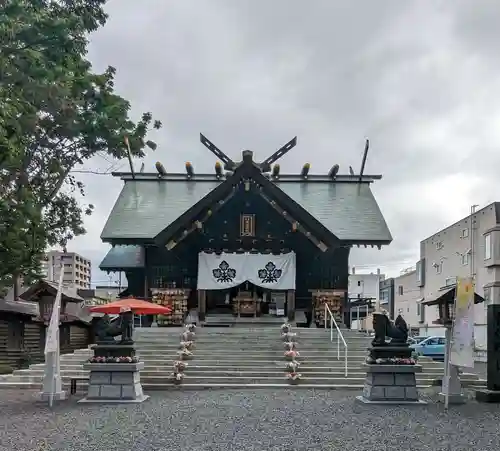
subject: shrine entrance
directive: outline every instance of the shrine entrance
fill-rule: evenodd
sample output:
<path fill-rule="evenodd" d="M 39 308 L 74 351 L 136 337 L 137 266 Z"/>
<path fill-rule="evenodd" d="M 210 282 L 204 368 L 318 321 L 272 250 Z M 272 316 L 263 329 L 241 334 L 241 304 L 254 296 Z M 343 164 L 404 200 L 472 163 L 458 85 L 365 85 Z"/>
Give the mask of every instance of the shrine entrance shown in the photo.
<path fill-rule="evenodd" d="M 206 314 L 227 314 L 238 318 L 245 317 L 252 317 L 256 318 L 264 316 L 284 317 L 288 314 L 289 319 L 294 319 L 295 309 L 295 253 L 291 252 L 284 254 L 230 253 L 222 253 L 218 254 L 201 252 L 199 256 L 198 279 L 198 316 L 203 320 Z"/>

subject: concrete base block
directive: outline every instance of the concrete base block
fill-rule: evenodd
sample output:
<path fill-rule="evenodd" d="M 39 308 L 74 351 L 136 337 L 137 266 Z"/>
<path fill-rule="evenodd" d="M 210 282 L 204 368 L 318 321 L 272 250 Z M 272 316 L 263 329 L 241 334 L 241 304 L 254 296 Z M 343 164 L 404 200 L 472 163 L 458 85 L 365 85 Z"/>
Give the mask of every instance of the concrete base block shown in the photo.
<path fill-rule="evenodd" d="M 105 403 L 112 402 L 142 402 L 148 398 L 144 395 L 140 381 L 140 371 L 144 366 L 143 362 L 129 364 L 125 363 L 113 364 L 115 363 L 101 364 L 87 364 L 90 370 L 90 376 L 87 396 L 84 402 L 101 402 Z"/>
<path fill-rule="evenodd" d="M 466 403 L 466 397 L 462 394 L 452 394 L 450 393 L 448 398 L 448 402 L 451 406 L 451 404 L 457 405 Z M 445 403 L 446 395 L 442 392 L 438 394 L 439 401 L 443 403 Z"/>
<path fill-rule="evenodd" d="M 65 400 L 68 398 L 67 393 L 68 392 L 62 391 L 53 394 L 53 401 L 60 401 Z M 36 395 L 36 399 L 40 401 L 47 402 L 49 402 L 51 397 L 51 393 L 41 392 Z"/>
<path fill-rule="evenodd" d="M 91 403 L 95 404 L 99 403 L 106 404 L 130 404 L 141 403 L 145 401 L 151 397 L 148 395 L 144 395 L 140 398 L 132 399 L 93 399 L 85 398 L 78 401 L 78 403 Z"/>
<path fill-rule="evenodd" d="M 500 391 L 491 390 L 485 389 L 481 389 L 483 390 L 476 390 L 475 396 L 477 401 L 479 402 L 490 403 L 500 403 Z"/>
<path fill-rule="evenodd" d="M 366 403 L 399 404 L 420 404 L 417 388 L 415 373 L 420 372 L 422 368 L 418 365 L 380 365 L 373 364 L 365 366 L 367 372 L 363 390 L 363 394 L 359 399 Z"/>
<path fill-rule="evenodd" d="M 364 404 L 385 405 L 425 405 L 428 403 L 426 402 L 421 400 L 411 401 L 412 400 L 403 401 L 397 400 L 399 401 L 381 400 L 370 400 L 362 396 L 357 396 L 355 400 Z"/>

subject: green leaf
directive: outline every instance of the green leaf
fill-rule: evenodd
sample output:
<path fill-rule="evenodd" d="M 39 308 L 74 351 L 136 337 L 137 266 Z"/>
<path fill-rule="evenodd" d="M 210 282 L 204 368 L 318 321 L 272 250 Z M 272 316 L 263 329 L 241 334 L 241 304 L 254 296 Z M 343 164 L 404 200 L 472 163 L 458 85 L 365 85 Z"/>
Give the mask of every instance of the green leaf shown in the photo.
<path fill-rule="evenodd" d="M 149 111 L 143 114 L 136 124 L 129 117 L 131 103 L 114 92 L 115 68 L 110 66 L 102 73 L 94 73 L 86 57 L 88 36 L 106 23 L 107 15 L 104 10 L 106 0 L 11 0 L 0 3 L 0 34 L 2 38 L 2 48 L 0 52 L 0 71 L 2 78 L 0 91 L 0 202 L 0 286 L 12 283 L 13 275 L 29 277 L 39 274 L 41 256 L 48 245 L 65 245 L 74 237 L 85 233 L 83 218 L 94 211 L 93 205 L 83 205 L 79 200 L 84 193 L 84 184 L 71 171 L 97 155 L 110 159 L 127 157 L 123 139 L 130 136 L 131 153 L 136 157 L 144 157 L 146 149 L 155 149 L 157 145 L 147 139 L 148 131 L 162 127 Z"/>

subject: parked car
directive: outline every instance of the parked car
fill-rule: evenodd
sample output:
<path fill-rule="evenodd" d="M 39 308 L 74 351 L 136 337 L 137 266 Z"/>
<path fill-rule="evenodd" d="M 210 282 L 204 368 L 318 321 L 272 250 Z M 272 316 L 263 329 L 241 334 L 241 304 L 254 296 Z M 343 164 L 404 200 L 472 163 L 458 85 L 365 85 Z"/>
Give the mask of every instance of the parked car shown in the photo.
<path fill-rule="evenodd" d="M 427 339 L 428 338 L 430 337 L 427 336 L 413 336 L 415 337 L 410 337 L 417 343 L 419 343 Z"/>
<path fill-rule="evenodd" d="M 433 336 L 425 339 L 419 343 L 411 344 L 410 347 L 415 350 L 418 355 L 423 356 L 430 357 L 437 360 L 441 360 L 444 359 L 445 348 L 446 342 L 445 337 L 441 337 Z"/>

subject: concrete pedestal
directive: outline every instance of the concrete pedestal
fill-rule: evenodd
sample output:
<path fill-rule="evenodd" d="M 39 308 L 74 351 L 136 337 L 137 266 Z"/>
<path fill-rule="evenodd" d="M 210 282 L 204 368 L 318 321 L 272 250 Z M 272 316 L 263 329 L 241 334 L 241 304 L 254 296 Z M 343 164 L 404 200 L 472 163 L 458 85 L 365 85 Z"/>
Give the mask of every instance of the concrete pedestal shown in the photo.
<path fill-rule="evenodd" d="M 403 365 L 381 364 L 364 364 L 367 372 L 362 396 L 358 396 L 356 399 L 364 403 L 385 404 L 427 404 L 419 399 L 415 374 L 422 371 L 421 365 Z"/>
<path fill-rule="evenodd" d="M 439 400 L 444 403 L 446 399 L 446 393 L 449 393 L 448 398 L 448 404 L 462 404 L 466 402 L 465 397 L 462 392 L 462 388 L 458 370 L 457 366 L 449 365 L 447 369 L 445 363 L 445 373 L 442 382 L 442 389 L 439 395 Z"/>
<path fill-rule="evenodd" d="M 140 381 L 140 370 L 144 368 L 144 361 L 137 363 L 88 363 L 84 364 L 84 370 L 90 370 L 90 378 L 87 397 L 78 402 L 127 403 L 141 403 L 150 397 L 143 394 L 142 387 Z"/>

